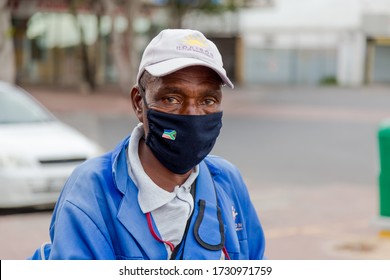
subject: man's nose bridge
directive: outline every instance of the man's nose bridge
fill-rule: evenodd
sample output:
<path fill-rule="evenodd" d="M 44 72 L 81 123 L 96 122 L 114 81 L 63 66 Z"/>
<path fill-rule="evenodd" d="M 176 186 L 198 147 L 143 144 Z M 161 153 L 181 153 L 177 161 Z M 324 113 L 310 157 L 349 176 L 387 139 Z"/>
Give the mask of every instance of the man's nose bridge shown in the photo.
<path fill-rule="evenodd" d="M 190 115 L 197 115 L 201 114 L 201 112 L 199 104 L 197 104 L 196 100 L 189 100 L 187 106 L 185 108 L 185 112 L 183 113 Z"/>

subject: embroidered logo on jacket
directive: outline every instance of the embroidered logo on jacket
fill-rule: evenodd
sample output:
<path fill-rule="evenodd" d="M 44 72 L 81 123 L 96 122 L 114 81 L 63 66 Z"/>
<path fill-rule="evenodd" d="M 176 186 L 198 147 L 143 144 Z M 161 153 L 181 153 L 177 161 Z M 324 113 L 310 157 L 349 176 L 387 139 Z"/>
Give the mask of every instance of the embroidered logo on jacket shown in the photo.
<path fill-rule="evenodd" d="M 235 208 L 236 207 L 232 206 L 232 214 L 233 220 L 235 224 L 235 230 L 238 231 L 243 230 L 243 224 L 241 222 L 237 222 L 237 219 L 238 213 Z"/>

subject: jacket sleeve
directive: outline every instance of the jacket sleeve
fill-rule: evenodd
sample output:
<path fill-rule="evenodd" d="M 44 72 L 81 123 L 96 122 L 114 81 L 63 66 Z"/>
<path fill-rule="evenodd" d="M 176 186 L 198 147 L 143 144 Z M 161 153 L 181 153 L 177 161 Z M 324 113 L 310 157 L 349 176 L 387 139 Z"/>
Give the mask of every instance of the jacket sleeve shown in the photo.
<path fill-rule="evenodd" d="M 265 243 L 265 239 L 263 229 L 261 224 L 256 210 L 251 200 L 249 192 L 245 183 L 238 169 L 234 166 L 234 174 L 233 172 L 234 183 L 231 185 L 234 186 L 234 190 L 240 202 L 240 204 L 243 213 L 245 213 L 243 220 L 244 226 L 246 230 L 247 239 L 248 245 L 248 260 L 257 260 L 264 259 Z"/>
<path fill-rule="evenodd" d="M 248 238 L 249 252 L 249 259 L 252 260 L 264 259 L 265 244 L 265 240 L 264 233 L 257 214 L 255 209 L 250 199 L 247 204 L 247 215 L 248 219 L 245 220 Z"/>
<path fill-rule="evenodd" d="M 66 201 L 57 217 L 55 228 L 55 234 L 52 235 L 52 244 L 49 259 L 60 259 L 64 260 L 75 259 L 79 260 L 98 259 L 115 259 L 115 255 L 108 241 L 91 218 L 81 209 L 74 204 L 68 201 Z"/>
<path fill-rule="evenodd" d="M 265 245 L 265 239 L 263 229 L 256 210 L 252 202 L 246 185 L 237 167 L 222 158 L 214 156 L 209 156 L 207 161 L 211 172 L 214 178 L 221 187 L 220 192 L 225 193 L 236 207 L 235 211 L 238 213 L 237 222 L 243 224 L 242 230 L 238 230 L 237 233 L 241 242 L 240 248 L 241 254 L 240 258 L 244 259 L 255 260 L 264 259 Z"/>

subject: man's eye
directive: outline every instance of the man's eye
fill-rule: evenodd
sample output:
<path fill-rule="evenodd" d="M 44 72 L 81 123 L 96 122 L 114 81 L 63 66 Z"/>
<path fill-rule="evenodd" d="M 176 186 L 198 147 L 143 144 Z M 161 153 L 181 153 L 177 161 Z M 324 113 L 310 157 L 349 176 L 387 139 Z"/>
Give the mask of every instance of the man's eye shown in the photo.
<path fill-rule="evenodd" d="M 204 104 L 210 106 L 216 104 L 216 100 L 215 99 L 211 99 L 209 98 L 204 100 Z"/>
<path fill-rule="evenodd" d="M 165 99 L 164 97 L 164 102 L 170 104 L 179 104 L 180 102 L 177 98 L 173 97 L 166 97 Z"/>

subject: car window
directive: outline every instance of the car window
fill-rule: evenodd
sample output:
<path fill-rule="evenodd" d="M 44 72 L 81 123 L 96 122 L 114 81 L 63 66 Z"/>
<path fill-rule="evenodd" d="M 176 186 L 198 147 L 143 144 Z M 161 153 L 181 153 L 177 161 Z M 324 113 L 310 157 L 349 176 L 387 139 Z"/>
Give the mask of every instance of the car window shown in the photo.
<path fill-rule="evenodd" d="M 53 117 L 42 107 L 38 104 L 24 92 L 15 90 L 4 90 L 0 88 L 0 124 L 20 123 L 41 122 L 53 121 Z"/>

